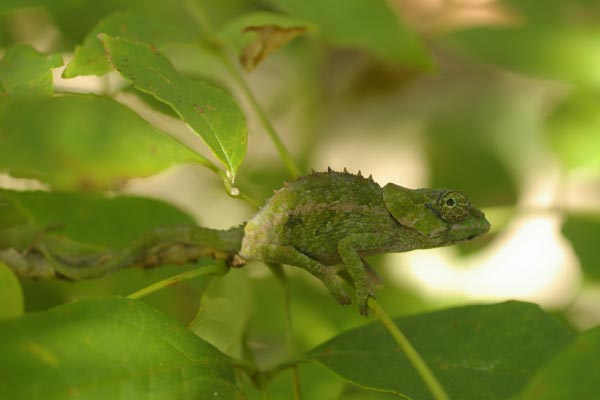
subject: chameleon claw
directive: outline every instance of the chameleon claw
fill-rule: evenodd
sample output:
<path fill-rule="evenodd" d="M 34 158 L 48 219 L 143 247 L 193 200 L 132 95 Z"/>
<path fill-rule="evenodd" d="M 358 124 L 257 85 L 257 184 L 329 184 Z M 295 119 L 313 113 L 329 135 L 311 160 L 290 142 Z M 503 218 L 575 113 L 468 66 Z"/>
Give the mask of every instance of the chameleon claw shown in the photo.
<path fill-rule="evenodd" d="M 350 305 L 352 302 L 351 297 L 349 296 L 345 293 L 340 293 L 342 294 L 338 294 L 334 295 L 339 304 L 346 306 L 346 305 Z"/>

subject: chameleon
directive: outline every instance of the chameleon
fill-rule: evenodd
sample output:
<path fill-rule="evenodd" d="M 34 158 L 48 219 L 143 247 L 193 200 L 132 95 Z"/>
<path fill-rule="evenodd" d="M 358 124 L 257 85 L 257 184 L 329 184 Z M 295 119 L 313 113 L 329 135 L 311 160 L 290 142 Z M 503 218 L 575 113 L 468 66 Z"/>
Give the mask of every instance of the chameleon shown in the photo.
<path fill-rule="evenodd" d="M 467 241 L 487 232 L 491 226 L 482 212 L 471 204 L 467 197 L 459 191 L 446 189 L 410 189 L 391 183 L 381 186 L 370 177 L 329 169 L 325 172 L 313 172 L 283 186 L 272 195 L 258 212 L 244 224 L 227 230 L 219 230 L 197 226 L 166 226 L 147 232 L 124 249 L 71 255 L 50 250 L 50 245 L 39 246 L 38 251 L 20 253 L 13 249 L 0 250 L 0 260 L 22 275 L 53 275 L 70 279 L 93 278 L 129 266 L 147 267 L 162 264 L 185 263 L 207 256 L 227 261 L 231 266 L 240 266 L 252 260 L 273 264 L 284 264 L 302 268 L 324 283 L 328 291 L 342 305 L 351 304 L 351 298 L 342 287 L 337 274 L 345 273 L 353 284 L 356 303 L 361 314 L 368 315 L 367 299 L 374 294 L 374 288 L 377 278 L 362 258 L 372 255 L 432 248 L 451 245 Z"/>

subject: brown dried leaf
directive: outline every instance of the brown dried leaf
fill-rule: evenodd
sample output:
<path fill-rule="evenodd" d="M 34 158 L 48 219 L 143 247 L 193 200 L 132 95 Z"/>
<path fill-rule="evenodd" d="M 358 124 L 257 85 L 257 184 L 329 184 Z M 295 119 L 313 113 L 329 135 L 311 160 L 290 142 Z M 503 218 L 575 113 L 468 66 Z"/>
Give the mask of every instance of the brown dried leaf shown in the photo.
<path fill-rule="evenodd" d="M 244 29 L 244 33 L 249 32 L 255 32 L 257 35 L 256 39 L 245 46 L 240 55 L 240 61 L 245 70 L 250 72 L 271 53 L 283 46 L 296 37 L 304 33 L 308 28 L 301 26 L 286 27 L 288 28 L 275 25 L 265 25 L 263 26 L 249 26 Z"/>

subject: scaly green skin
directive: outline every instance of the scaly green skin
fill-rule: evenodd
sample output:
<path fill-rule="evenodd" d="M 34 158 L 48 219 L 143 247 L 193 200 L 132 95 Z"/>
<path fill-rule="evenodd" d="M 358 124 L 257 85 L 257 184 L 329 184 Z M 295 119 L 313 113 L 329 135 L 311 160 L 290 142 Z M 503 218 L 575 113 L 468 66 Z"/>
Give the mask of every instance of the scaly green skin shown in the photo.
<path fill-rule="evenodd" d="M 360 257 L 382 253 L 399 252 L 450 245 L 466 241 L 488 231 L 490 226 L 482 212 L 471 206 L 465 196 L 459 192 L 448 190 L 424 189 L 412 190 L 388 183 L 383 189 L 371 179 L 345 172 L 330 171 L 322 173 L 313 173 L 287 185 L 275 193 L 258 213 L 246 223 L 240 254 L 244 259 L 292 265 L 305 269 L 323 282 L 332 295 L 342 304 L 349 304 L 351 300 L 341 287 L 335 276 L 345 269 L 354 282 L 356 299 L 360 311 L 363 315 L 368 313 L 367 298 L 373 295 L 373 281 Z"/>
<path fill-rule="evenodd" d="M 409 189 L 389 183 L 382 188 L 370 178 L 330 170 L 322 173 L 313 173 L 286 185 L 272 196 L 256 215 L 243 226 L 224 231 L 192 226 L 173 226 L 157 228 L 143 235 L 123 250 L 72 254 L 57 249 L 74 249 L 74 244 L 49 234 L 42 242 L 25 251 L 18 251 L 13 248 L 0 249 L 0 261 L 12 267 L 19 275 L 38 278 L 61 277 L 72 279 L 94 278 L 130 266 L 150 267 L 163 264 L 188 263 L 206 256 L 226 260 L 231 265 L 240 265 L 249 260 L 291 265 L 303 268 L 322 281 L 333 296 L 343 305 L 352 302 L 340 285 L 336 274 L 346 271 L 355 285 L 355 296 L 360 312 L 366 315 L 368 311 L 367 300 L 373 293 L 373 276 L 362 260 L 364 256 L 393 252 L 400 252 L 451 245 L 469 240 L 488 231 L 490 226 L 483 213 L 471 205 L 464 195 L 457 191 L 434 189 Z"/>

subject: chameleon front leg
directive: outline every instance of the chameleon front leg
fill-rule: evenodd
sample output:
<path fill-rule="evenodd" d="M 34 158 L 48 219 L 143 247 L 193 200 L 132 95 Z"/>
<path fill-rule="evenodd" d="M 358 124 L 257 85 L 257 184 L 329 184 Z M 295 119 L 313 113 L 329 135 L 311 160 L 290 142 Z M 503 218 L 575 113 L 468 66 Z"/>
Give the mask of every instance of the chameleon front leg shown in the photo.
<path fill-rule="evenodd" d="M 366 233 L 368 234 L 351 234 L 342 239 L 338 244 L 338 251 L 341 259 L 347 271 L 350 275 L 354 283 L 356 300 L 360 313 L 366 316 L 368 315 L 368 307 L 367 302 L 368 298 L 374 296 L 374 280 L 370 275 L 359 254 L 359 251 L 364 250 L 380 248 L 386 244 L 387 239 L 377 234 Z"/>
<path fill-rule="evenodd" d="M 326 266 L 300 252 L 292 246 L 286 245 L 266 245 L 262 251 L 262 257 L 264 261 L 272 263 L 285 264 L 295 266 L 304 269 L 323 282 L 328 290 L 336 299 L 341 305 L 347 305 L 351 303 L 351 299 L 341 286 L 337 276 L 338 269 L 334 266 Z"/>

